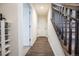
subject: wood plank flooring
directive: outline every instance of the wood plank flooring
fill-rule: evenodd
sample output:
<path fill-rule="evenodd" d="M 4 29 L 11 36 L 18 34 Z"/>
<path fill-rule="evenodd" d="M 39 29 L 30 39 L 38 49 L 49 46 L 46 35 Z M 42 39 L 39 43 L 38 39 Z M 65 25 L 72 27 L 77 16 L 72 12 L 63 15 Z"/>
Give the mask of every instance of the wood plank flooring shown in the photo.
<path fill-rule="evenodd" d="M 49 44 L 48 39 L 47 37 L 37 37 L 37 39 L 33 46 L 30 48 L 26 55 L 27 56 L 54 56 L 54 54 Z"/>

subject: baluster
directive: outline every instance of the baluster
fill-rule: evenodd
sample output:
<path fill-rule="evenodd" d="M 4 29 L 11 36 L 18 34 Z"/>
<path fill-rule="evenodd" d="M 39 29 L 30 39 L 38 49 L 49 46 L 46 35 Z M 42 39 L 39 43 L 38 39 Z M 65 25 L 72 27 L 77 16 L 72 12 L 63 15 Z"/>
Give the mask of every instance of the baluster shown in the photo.
<path fill-rule="evenodd" d="M 78 56 L 79 54 L 79 35 L 78 37 L 79 33 L 79 20 L 76 20 L 76 22 L 75 31 L 76 29 L 75 33 L 76 31 L 75 38 L 75 55 Z"/>
<path fill-rule="evenodd" d="M 67 17 L 65 17 L 65 33 L 64 44 L 66 47 L 67 43 Z"/>
<path fill-rule="evenodd" d="M 61 37 L 63 41 L 63 32 L 64 34 L 63 28 L 64 22 L 62 21 L 64 21 L 63 17 L 64 17 L 63 13 L 61 16 L 62 28 L 62 32 Z M 64 10 L 64 6 L 62 9 L 62 13 Z"/>
<path fill-rule="evenodd" d="M 68 51 L 70 55 L 72 52 L 72 27 L 71 23 L 72 19 L 70 17 L 69 24 L 69 40 Z"/>
<path fill-rule="evenodd" d="M 63 15 L 61 15 L 61 18 L 62 22 L 61 20 L 62 24 L 62 28 L 61 33 L 62 31 L 61 35 L 61 39 L 63 40 L 63 31 L 64 33 L 63 28 Z"/>
<path fill-rule="evenodd" d="M 59 33 L 61 36 L 61 8 L 60 6 L 59 18 L 59 26 L 60 24 L 59 28 L 60 32 Z"/>

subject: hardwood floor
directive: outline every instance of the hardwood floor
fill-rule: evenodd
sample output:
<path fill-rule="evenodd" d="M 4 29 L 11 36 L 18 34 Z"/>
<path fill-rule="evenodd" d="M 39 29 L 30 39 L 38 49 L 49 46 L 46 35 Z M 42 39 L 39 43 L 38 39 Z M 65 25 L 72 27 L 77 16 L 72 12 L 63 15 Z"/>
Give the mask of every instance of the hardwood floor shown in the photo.
<path fill-rule="evenodd" d="M 30 48 L 26 55 L 27 56 L 54 56 L 54 54 L 49 44 L 48 39 L 47 37 L 37 37 L 37 39 L 33 46 Z"/>

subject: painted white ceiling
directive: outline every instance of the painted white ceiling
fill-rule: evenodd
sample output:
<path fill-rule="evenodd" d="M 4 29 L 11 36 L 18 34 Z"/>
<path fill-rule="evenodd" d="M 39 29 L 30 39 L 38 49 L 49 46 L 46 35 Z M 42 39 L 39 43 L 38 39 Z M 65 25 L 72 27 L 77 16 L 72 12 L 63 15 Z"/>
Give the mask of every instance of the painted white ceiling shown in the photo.
<path fill-rule="evenodd" d="M 38 15 L 43 15 L 41 16 L 45 15 L 44 16 L 48 14 L 48 9 L 49 11 L 50 4 L 46 3 L 36 3 L 31 5 L 35 6 L 34 7 Z"/>

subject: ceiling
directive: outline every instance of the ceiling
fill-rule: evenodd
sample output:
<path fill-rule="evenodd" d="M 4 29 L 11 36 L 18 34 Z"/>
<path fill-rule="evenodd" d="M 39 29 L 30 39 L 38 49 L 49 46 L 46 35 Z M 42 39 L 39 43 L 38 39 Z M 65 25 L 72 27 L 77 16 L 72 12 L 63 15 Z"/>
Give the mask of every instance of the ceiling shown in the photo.
<path fill-rule="evenodd" d="M 38 15 L 44 16 L 48 14 L 48 9 L 49 11 L 50 4 L 46 3 L 36 3 L 31 5 L 35 6 L 34 7 Z"/>

